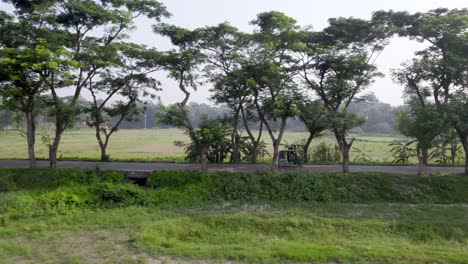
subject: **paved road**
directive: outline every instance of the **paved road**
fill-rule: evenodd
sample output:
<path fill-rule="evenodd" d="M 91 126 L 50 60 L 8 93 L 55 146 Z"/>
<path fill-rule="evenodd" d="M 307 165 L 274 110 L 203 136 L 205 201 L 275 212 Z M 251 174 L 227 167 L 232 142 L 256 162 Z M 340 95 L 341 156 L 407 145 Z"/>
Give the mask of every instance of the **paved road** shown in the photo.
<path fill-rule="evenodd" d="M 159 162 L 153 163 L 121 162 L 99 162 L 77 161 L 58 161 L 57 167 L 64 168 L 76 167 L 85 168 L 94 168 L 98 167 L 105 170 L 140 171 L 167 170 L 200 170 L 200 166 L 196 164 L 164 163 Z M 400 173 L 404 174 L 417 172 L 417 167 L 413 166 L 350 166 L 350 172 L 379 172 Z M 255 171 L 268 169 L 270 165 L 262 164 L 209 164 L 208 171 Z M 341 172 L 341 166 L 337 165 L 306 165 L 298 169 L 305 171 L 328 172 Z M 464 167 L 427 167 L 427 173 L 463 173 Z M 28 160 L 0 160 L 0 167 L 24 168 L 28 166 Z M 38 167 L 48 167 L 48 161 L 38 161 Z"/>

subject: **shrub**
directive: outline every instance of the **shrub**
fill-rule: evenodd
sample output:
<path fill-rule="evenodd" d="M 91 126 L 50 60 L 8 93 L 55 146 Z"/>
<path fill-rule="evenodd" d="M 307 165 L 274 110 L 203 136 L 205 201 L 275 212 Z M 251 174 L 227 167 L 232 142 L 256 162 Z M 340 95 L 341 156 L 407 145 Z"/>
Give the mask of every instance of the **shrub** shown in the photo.
<path fill-rule="evenodd" d="M 151 200 L 147 194 L 146 196 L 146 191 L 136 185 L 130 184 L 101 183 L 93 186 L 92 191 L 96 204 L 100 206 L 109 207 L 122 207 L 134 205 L 147 205 L 151 203 Z"/>
<path fill-rule="evenodd" d="M 192 171 L 187 171 L 169 170 L 167 171 L 154 171 L 148 179 L 146 185 L 155 188 L 164 187 L 177 188 L 186 186 L 187 184 L 199 182 L 201 181 L 202 174 L 198 172 Z"/>
<path fill-rule="evenodd" d="M 0 191 L 6 191 L 26 189 L 28 190 L 35 189 L 39 189 L 56 188 L 62 186 L 77 184 L 84 185 L 91 185 L 98 182 L 112 182 L 114 183 L 123 182 L 124 178 L 123 173 L 114 171 L 104 171 L 97 169 L 60 168 L 59 169 L 35 168 L 37 169 L 0 169 Z"/>
<path fill-rule="evenodd" d="M 338 145 L 336 144 L 328 144 L 324 142 L 320 142 L 319 144 L 312 149 L 311 156 L 311 160 L 314 162 L 326 163 L 327 162 L 336 162 L 341 160 L 341 153 Z"/>
<path fill-rule="evenodd" d="M 152 187 L 165 192 L 177 192 L 186 194 L 190 191 L 190 195 L 194 197 L 193 201 L 239 201 L 244 202 L 261 201 L 284 202 L 306 202 L 310 201 L 325 202 L 340 202 L 363 203 L 372 202 L 449 203 L 468 202 L 468 195 L 464 189 L 468 189 L 468 178 L 458 175 L 431 175 L 423 177 L 416 177 L 412 175 L 397 175 L 381 173 L 352 173 L 348 174 L 334 173 L 287 172 L 279 174 L 268 171 L 253 173 L 212 173 L 204 174 L 196 172 L 154 172 L 148 180 L 153 183 Z M 171 202 L 169 198 L 163 202 Z"/>

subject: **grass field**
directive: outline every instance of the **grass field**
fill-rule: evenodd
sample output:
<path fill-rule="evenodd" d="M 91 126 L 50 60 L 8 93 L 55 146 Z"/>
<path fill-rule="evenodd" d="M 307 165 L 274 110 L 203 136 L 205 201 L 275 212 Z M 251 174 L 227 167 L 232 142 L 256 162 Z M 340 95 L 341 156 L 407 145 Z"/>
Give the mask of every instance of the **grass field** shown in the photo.
<path fill-rule="evenodd" d="M 175 129 L 150 129 L 146 130 L 121 130 L 112 136 L 108 149 L 111 160 L 138 160 L 142 161 L 161 160 L 168 159 L 172 160 L 183 161 L 184 155 L 184 149 L 173 145 L 173 142 L 177 140 L 188 142 L 188 138 L 181 130 Z M 74 131 L 66 131 L 59 149 L 58 157 L 65 159 L 86 159 L 95 160 L 100 158 L 100 151 L 95 137 L 94 130 L 78 130 Z M 389 143 L 400 138 L 396 137 L 378 136 L 373 137 L 369 136 L 356 136 L 357 139 L 353 146 L 360 149 L 364 149 L 368 155 L 375 161 L 380 162 L 387 163 L 391 161 L 391 157 Z M 10 131 L 6 133 L 0 133 L 0 159 L 27 159 L 26 139 L 18 131 Z M 307 137 L 307 133 L 301 132 L 287 132 L 284 139 L 284 143 L 293 143 Z M 36 148 L 38 158 L 47 159 L 47 150 L 45 145 L 41 141 L 42 134 L 38 132 Z M 313 146 L 323 141 L 331 144 L 336 142 L 332 137 L 322 137 L 314 141 Z M 264 135 L 264 141 L 271 147 L 271 140 L 265 132 Z M 351 154 L 351 161 L 353 158 L 353 151 Z M 269 161 L 267 156 L 265 161 Z"/>
<path fill-rule="evenodd" d="M 112 172 L 72 169 L 48 170 L 0 169 L 0 263 L 304 263 L 468 263 L 468 179 L 461 175 L 428 175 L 422 176 L 358 173 L 348 175 L 334 174 L 291 174 L 287 175 L 249 174 L 202 175 L 183 172 L 157 172 L 152 175 L 152 185 L 144 188 L 122 183 L 122 175 Z M 252 185 L 236 184 L 241 180 L 251 181 Z M 272 195 L 261 198 L 254 196 L 260 193 Z M 293 193 L 282 188 L 300 188 Z M 339 201 L 345 197 L 357 200 Z M 318 202 L 327 196 L 328 202 Z M 343 196 L 334 196 L 339 191 Z"/>

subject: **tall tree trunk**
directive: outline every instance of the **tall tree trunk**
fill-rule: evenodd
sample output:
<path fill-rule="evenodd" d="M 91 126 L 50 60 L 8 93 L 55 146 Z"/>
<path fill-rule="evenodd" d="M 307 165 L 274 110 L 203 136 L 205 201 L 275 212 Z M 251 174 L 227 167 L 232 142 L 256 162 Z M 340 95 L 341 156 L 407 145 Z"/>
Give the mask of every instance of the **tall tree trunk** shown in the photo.
<path fill-rule="evenodd" d="M 96 123 L 94 126 L 95 126 L 95 133 L 101 152 L 101 156 L 100 160 L 103 161 L 109 161 L 109 158 L 106 152 L 107 148 L 108 142 L 109 137 L 107 135 L 105 141 L 102 140 L 101 132 L 100 129 L 99 124 Z"/>
<path fill-rule="evenodd" d="M 352 145 L 354 141 L 354 138 L 348 143 L 346 139 L 345 134 L 340 132 L 340 131 L 335 130 L 334 133 L 342 154 L 342 171 L 343 173 L 347 173 L 349 172 L 349 168 L 350 158 L 349 153 Z"/>
<path fill-rule="evenodd" d="M 37 164 L 36 165 L 35 150 L 35 137 L 36 127 L 34 115 L 32 111 L 28 111 L 26 114 L 27 128 L 27 141 L 28 147 L 29 167 L 31 168 L 35 168 Z"/>
<path fill-rule="evenodd" d="M 258 154 L 259 142 L 254 141 L 252 144 L 251 161 L 252 164 L 256 164 L 257 162 Z"/>
<path fill-rule="evenodd" d="M 279 139 L 275 139 L 273 143 L 273 158 L 272 165 L 274 168 L 278 168 L 279 156 L 279 151 L 280 141 Z"/>
<path fill-rule="evenodd" d="M 263 122 L 260 122 L 259 133 L 256 139 L 249 126 L 247 118 L 244 112 L 243 107 L 242 105 L 240 109 L 241 111 L 244 127 L 252 144 L 251 161 L 252 164 L 256 164 L 257 162 L 259 152 L 259 148 L 262 134 L 263 130 Z"/>
<path fill-rule="evenodd" d="M 424 153 L 427 153 L 427 149 L 418 149 L 417 153 L 418 159 L 418 170 L 417 174 L 420 175 L 424 174 L 426 172 L 427 162 L 427 154 Z"/>
<path fill-rule="evenodd" d="M 468 175 L 468 151 L 465 151 L 465 166 L 464 173 L 467 177 Z"/>
<path fill-rule="evenodd" d="M 421 150 L 421 154 L 422 160 L 423 165 L 426 166 L 428 165 L 429 155 L 429 150 L 426 148 L 425 148 Z"/>
<path fill-rule="evenodd" d="M 343 150 L 342 151 L 343 160 L 342 163 L 342 170 L 344 173 L 348 173 L 349 171 L 349 159 L 350 161 L 349 154 L 350 148 L 345 146 Z"/>
<path fill-rule="evenodd" d="M 56 130 L 54 139 L 53 143 L 49 148 L 49 167 L 52 168 L 56 168 L 57 164 L 57 154 L 62 135 L 65 129 L 66 123 L 62 120 L 56 122 Z"/>
<path fill-rule="evenodd" d="M 465 154 L 465 167 L 464 172 L 467 177 L 468 175 L 468 136 L 465 136 L 463 140 L 462 138 L 462 143 Z"/>
<path fill-rule="evenodd" d="M 239 144 L 240 144 L 239 139 L 238 127 L 240 110 L 240 105 L 236 110 L 234 117 L 233 132 L 231 137 L 232 151 L 231 162 L 235 164 L 241 163 L 240 162 L 241 158 Z"/>
<path fill-rule="evenodd" d="M 303 147 L 303 156 L 304 154 L 303 160 L 303 164 L 307 163 L 309 160 L 309 151 L 310 145 L 313 139 L 314 138 L 312 134 L 310 134 L 304 146 Z"/>
<path fill-rule="evenodd" d="M 450 161 L 452 166 L 455 166 L 455 164 L 457 153 L 458 144 L 456 142 L 452 142 L 451 144 L 450 142 Z"/>
<path fill-rule="evenodd" d="M 281 120 L 281 124 L 279 132 L 277 137 L 275 139 L 273 132 L 268 124 L 267 124 L 265 119 L 263 118 L 265 126 L 267 127 L 269 133 L 272 140 L 273 146 L 273 156 L 272 167 L 277 169 L 278 168 L 279 156 L 279 149 L 287 122 L 287 117 L 283 116 Z"/>
<path fill-rule="evenodd" d="M 461 128 L 456 127 L 456 130 L 462 144 L 464 150 L 465 156 L 465 168 L 464 172 L 467 177 L 468 175 L 468 134 L 462 132 L 465 132 L 460 129 Z"/>
<path fill-rule="evenodd" d="M 200 148 L 200 163 L 202 172 L 206 172 L 208 171 L 207 166 L 206 155 L 207 147 L 203 145 Z"/>

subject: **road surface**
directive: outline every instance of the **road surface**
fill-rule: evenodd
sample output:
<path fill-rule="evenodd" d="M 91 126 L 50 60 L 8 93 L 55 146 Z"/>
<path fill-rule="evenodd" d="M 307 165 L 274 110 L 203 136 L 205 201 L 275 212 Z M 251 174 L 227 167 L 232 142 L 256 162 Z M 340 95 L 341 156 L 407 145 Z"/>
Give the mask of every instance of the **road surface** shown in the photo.
<path fill-rule="evenodd" d="M 139 171 L 168 170 L 200 170 L 200 164 L 176 163 L 168 163 L 158 162 L 150 163 L 128 162 L 111 162 L 77 161 L 57 161 L 57 167 L 62 168 L 71 168 L 75 167 L 84 168 L 94 168 L 98 167 L 104 170 Z M 382 172 L 408 174 L 417 173 L 417 166 L 350 166 L 350 172 Z M 208 164 L 208 171 L 220 171 L 243 172 L 264 170 L 271 167 L 266 164 Z M 325 172 L 341 172 L 341 165 L 305 165 L 296 169 L 304 171 Z M 429 166 L 426 171 L 428 173 L 464 173 L 464 167 L 439 167 Z M 0 167 L 21 168 L 28 168 L 28 160 L 0 160 Z M 38 167 L 48 167 L 48 161 L 37 161 Z"/>

